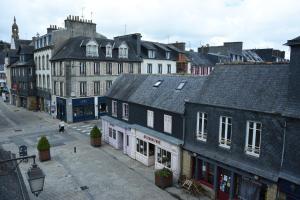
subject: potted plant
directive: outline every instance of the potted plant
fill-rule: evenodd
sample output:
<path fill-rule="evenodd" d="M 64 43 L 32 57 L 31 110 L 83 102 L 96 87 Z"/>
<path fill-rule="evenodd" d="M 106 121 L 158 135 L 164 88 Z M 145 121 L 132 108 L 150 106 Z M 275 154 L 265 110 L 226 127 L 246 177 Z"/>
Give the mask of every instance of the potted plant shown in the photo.
<path fill-rule="evenodd" d="M 155 185 L 156 185 L 161 188 L 164 189 L 164 188 L 172 186 L 173 180 L 173 175 L 172 171 L 167 168 L 162 168 L 164 169 L 160 169 L 155 172 Z"/>
<path fill-rule="evenodd" d="M 97 147 L 101 146 L 101 140 L 102 134 L 99 128 L 95 125 L 91 131 L 90 134 L 90 142 L 92 146 Z"/>
<path fill-rule="evenodd" d="M 48 140 L 46 136 L 42 136 L 39 140 L 38 143 L 37 148 L 39 152 L 39 160 L 42 161 L 46 161 L 51 159 L 50 152 L 50 145 Z"/>

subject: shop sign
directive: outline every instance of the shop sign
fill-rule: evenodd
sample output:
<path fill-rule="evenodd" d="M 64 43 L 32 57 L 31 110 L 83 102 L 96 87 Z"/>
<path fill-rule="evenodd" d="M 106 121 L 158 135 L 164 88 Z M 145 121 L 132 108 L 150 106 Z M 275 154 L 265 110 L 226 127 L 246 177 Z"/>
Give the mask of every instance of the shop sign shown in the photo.
<path fill-rule="evenodd" d="M 146 135 L 144 135 L 144 139 L 146 139 L 150 141 L 155 143 L 160 144 L 160 140 L 150 137 Z"/>

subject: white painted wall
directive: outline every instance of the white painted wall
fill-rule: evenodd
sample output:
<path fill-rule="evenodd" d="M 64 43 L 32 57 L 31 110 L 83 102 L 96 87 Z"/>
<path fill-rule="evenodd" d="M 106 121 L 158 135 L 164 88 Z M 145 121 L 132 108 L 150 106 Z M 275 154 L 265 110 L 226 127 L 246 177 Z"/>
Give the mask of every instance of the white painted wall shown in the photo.
<path fill-rule="evenodd" d="M 165 60 L 149 59 L 143 59 L 143 61 L 141 65 L 141 73 L 143 74 L 147 74 L 147 68 L 148 64 L 152 64 L 152 74 L 158 74 L 158 64 L 162 64 L 162 74 L 167 74 L 167 65 L 170 64 L 171 64 L 171 74 L 176 73 L 176 61 L 169 60 Z"/>
<path fill-rule="evenodd" d="M 52 50 L 50 49 L 44 49 L 46 50 L 39 51 L 34 53 L 34 61 L 36 61 L 37 59 L 36 66 L 36 72 L 35 70 L 36 76 L 36 81 L 37 87 L 43 88 L 45 89 L 50 89 L 51 93 L 52 84 L 51 69 L 51 65 L 50 60 L 48 63 L 49 69 L 46 68 L 46 60 L 46 56 L 49 55 L 49 61 L 51 58 L 52 54 Z M 39 64 L 38 59 L 40 56 L 41 60 L 41 66 L 42 64 L 42 56 L 44 56 L 45 58 L 45 69 L 39 69 Z M 41 77 L 45 76 L 45 87 L 43 87 L 41 83 L 39 81 L 39 77 L 41 74 Z M 47 86 L 47 75 L 49 75 L 50 79 L 50 81 L 49 88 Z"/>

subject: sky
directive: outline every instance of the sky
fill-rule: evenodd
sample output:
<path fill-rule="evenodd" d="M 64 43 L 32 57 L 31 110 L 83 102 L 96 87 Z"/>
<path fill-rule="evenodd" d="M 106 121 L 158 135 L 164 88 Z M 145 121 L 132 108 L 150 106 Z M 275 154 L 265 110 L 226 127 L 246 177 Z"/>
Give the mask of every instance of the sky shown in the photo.
<path fill-rule="evenodd" d="M 197 49 L 197 47 L 208 44 L 211 45 L 222 45 L 224 42 L 243 41 L 243 49 L 256 48 L 272 48 L 286 50 L 286 58 L 289 58 L 289 48 L 283 45 L 288 39 L 292 39 L 300 35 L 300 0 L 184 0 L 182 1 L 176 0 L 86 0 L 0 0 L 1 13 L 0 22 L 0 40 L 2 40 L 10 42 L 11 34 L 11 26 L 13 22 L 13 18 L 15 15 L 19 29 L 19 35 L 21 39 L 30 39 L 38 33 L 42 35 L 46 33 L 46 29 L 50 24 L 64 27 L 64 21 L 69 15 L 84 16 L 85 19 L 92 19 L 97 25 L 97 31 L 109 38 L 120 35 L 134 33 L 142 33 L 142 40 L 148 40 L 166 43 L 181 42 L 186 42 L 187 49 Z"/>

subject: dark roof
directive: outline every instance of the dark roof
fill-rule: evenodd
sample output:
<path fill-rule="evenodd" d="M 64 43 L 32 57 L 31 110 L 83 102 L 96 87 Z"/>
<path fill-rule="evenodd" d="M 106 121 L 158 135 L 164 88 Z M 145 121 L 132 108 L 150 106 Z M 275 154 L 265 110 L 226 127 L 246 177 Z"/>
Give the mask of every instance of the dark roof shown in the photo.
<path fill-rule="evenodd" d="M 295 45 L 299 45 L 300 43 L 300 36 L 297 37 L 291 40 L 287 40 L 289 41 L 285 44 L 291 46 Z"/>
<path fill-rule="evenodd" d="M 289 66 L 285 64 L 275 64 L 271 65 L 265 64 L 259 64 L 253 65 L 245 64 L 243 65 L 220 65 L 216 67 L 202 87 L 202 90 L 191 102 L 238 109 L 264 112 L 269 113 L 282 113 L 285 107 L 287 96 L 288 79 L 289 71 Z"/>
<path fill-rule="evenodd" d="M 169 111 L 171 112 L 183 114 L 185 101 L 189 99 L 194 98 L 194 95 L 199 93 L 203 84 L 207 77 L 192 76 L 172 75 L 153 75 L 123 74 L 122 76 L 118 77 L 106 95 L 108 97 L 134 103 L 151 107 Z M 181 90 L 177 90 L 178 85 L 185 80 L 185 85 Z M 162 82 L 158 87 L 154 87 L 154 84 L 161 80 Z"/>
<path fill-rule="evenodd" d="M 186 51 L 185 53 L 188 58 L 190 61 L 192 66 L 198 66 L 200 65 L 211 66 L 215 65 L 214 62 L 211 61 L 207 55 L 196 52 L 190 51 Z"/>
<path fill-rule="evenodd" d="M 0 173 L 0 199 L 3 200 L 28 200 L 30 199 L 28 195 L 26 187 L 24 183 L 24 182 L 18 166 L 16 170 L 14 170 L 16 163 L 14 164 L 11 162 L 7 162 L 9 163 L 1 164 Z M 4 160 L 13 158 L 10 152 L 4 151 L 0 146 L 0 160 Z"/>
<path fill-rule="evenodd" d="M 34 48 L 34 46 L 31 46 L 23 44 L 19 46 L 20 50 L 20 54 L 33 54 Z"/>
<path fill-rule="evenodd" d="M 255 51 L 251 50 L 242 50 L 242 53 L 244 57 L 247 62 L 263 62 L 262 58 L 259 57 L 259 56 Z"/>
<path fill-rule="evenodd" d="M 141 57 L 146 59 L 150 58 L 148 56 L 148 50 L 154 50 L 155 52 L 155 58 L 151 58 L 151 59 L 170 60 L 177 60 L 178 53 L 179 53 L 183 52 L 181 51 L 173 45 L 160 43 L 156 42 L 146 41 L 141 41 Z M 166 52 L 170 52 L 170 59 L 166 59 Z"/>
<path fill-rule="evenodd" d="M 112 60 L 135 61 L 140 62 L 141 60 L 140 58 L 136 53 L 134 46 L 135 45 L 128 41 L 125 41 L 128 46 L 128 58 L 118 58 L 118 50 L 114 49 L 112 53 L 112 58 L 110 58 L 106 57 L 106 51 L 105 46 L 109 43 L 114 46 L 123 41 L 117 41 L 106 39 L 98 38 L 92 39 L 95 40 L 98 44 L 98 52 L 99 56 L 97 57 L 87 57 L 86 54 L 86 48 L 85 46 L 87 42 L 91 40 L 91 38 L 90 37 L 78 36 L 80 37 L 76 37 L 68 39 L 61 48 L 56 51 L 51 60 L 72 59 L 83 59 L 88 60 L 86 59 L 97 60 Z"/>
<path fill-rule="evenodd" d="M 19 47 L 19 46 L 24 45 L 29 45 L 32 41 L 33 40 L 28 40 L 16 39 L 15 42 L 15 46 L 17 50 Z"/>

